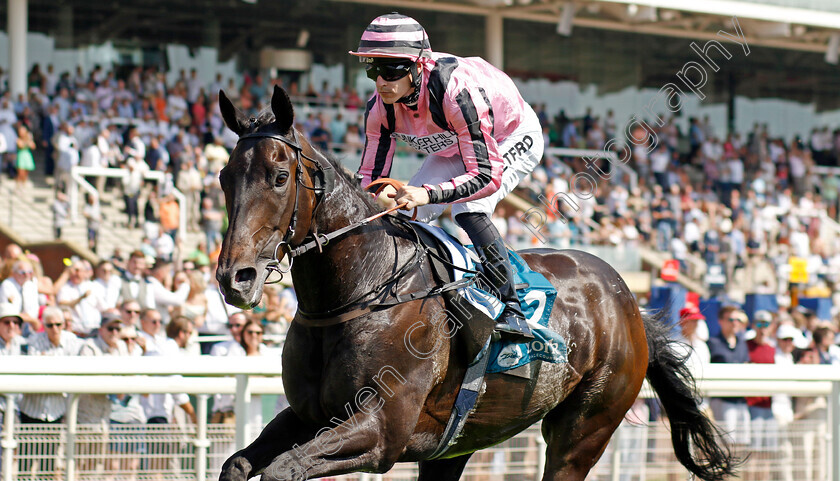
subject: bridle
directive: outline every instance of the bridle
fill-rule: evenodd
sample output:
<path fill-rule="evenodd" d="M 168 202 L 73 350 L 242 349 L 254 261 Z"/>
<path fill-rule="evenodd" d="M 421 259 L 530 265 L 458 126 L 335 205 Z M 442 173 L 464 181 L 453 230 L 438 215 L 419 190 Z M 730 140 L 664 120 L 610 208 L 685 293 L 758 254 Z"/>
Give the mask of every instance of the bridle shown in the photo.
<path fill-rule="evenodd" d="M 271 258 L 265 268 L 271 272 L 276 272 L 280 275 L 279 279 L 267 283 L 274 284 L 282 281 L 284 275 L 290 271 L 293 264 L 294 258 L 317 247 L 319 252 L 334 239 L 371 222 L 404 206 L 404 204 L 392 208 L 326 234 L 311 233 L 312 240 L 295 247 L 290 244 L 295 233 L 299 208 L 299 193 L 301 187 L 313 191 L 316 197 L 316 204 L 312 214 L 313 218 L 318 208 L 325 197 L 331 193 L 335 185 L 335 172 L 333 166 L 323 159 L 314 158 L 305 154 L 298 140 L 297 131 L 292 127 L 291 132 L 291 138 L 277 133 L 265 132 L 254 132 L 241 136 L 238 141 L 255 138 L 268 138 L 282 142 L 294 151 L 297 168 L 295 174 L 295 181 L 298 187 L 295 193 L 295 203 L 289 225 L 281 241 L 275 244 Z M 304 159 L 314 164 L 316 168 L 312 174 L 313 183 L 312 187 L 305 185 L 301 174 Z M 281 266 L 281 260 L 285 255 L 289 260 L 289 265 L 285 270 Z"/>
<path fill-rule="evenodd" d="M 305 154 L 299 142 L 296 129 L 291 128 L 291 138 L 278 133 L 266 132 L 253 132 L 240 136 L 237 143 L 246 139 L 267 138 L 282 142 L 293 150 L 297 167 L 295 173 L 295 182 L 297 186 L 295 193 L 295 204 L 288 227 L 281 241 L 277 243 L 273 249 L 273 255 L 265 269 L 280 273 L 280 279 L 271 283 L 281 282 L 284 274 L 289 272 L 294 257 L 303 253 L 314 247 L 303 248 L 306 244 L 296 249 L 292 247 L 290 243 L 296 232 L 299 207 L 299 198 L 300 188 L 313 191 L 316 198 L 316 204 L 313 210 L 313 215 L 324 198 L 333 190 L 335 183 L 335 172 L 332 165 L 322 159 L 314 158 Z M 311 175 L 313 185 L 309 186 L 304 183 L 302 175 L 304 159 L 314 164 L 316 168 Z M 278 258 L 278 253 L 282 251 L 290 259 L 289 268 L 282 270 L 280 262 L 282 257 Z M 327 243 L 317 242 L 319 234 L 315 233 L 316 244 L 319 248 Z M 252 125 L 256 119 L 251 119 Z"/>

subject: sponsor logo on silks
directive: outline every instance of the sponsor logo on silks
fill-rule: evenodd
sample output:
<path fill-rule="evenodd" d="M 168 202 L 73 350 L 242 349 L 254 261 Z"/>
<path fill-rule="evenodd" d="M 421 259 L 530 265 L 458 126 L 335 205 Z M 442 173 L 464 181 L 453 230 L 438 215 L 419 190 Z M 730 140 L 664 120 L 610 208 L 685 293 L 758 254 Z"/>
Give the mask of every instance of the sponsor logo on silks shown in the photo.
<path fill-rule="evenodd" d="M 397 140 L 401 140 L 416 150 L 429 154 L 437 153 L 450 147 L 456 144 L 457 136 L 456 132 L 445 131 L 425 136 L 418 136 L 401 133 L 392 133 L 391 137 Z"/>
<path fill-rule="evenodd" d="M 511 368 L 517 366 L 523 358 L 524 356 L 519 344 L 510 344 L 501 350 L 495 362 L 502 368 Z"/>
<path fill-rule="evenodd" d="M 516 157 L 521 155 L 527 153 L 533 145 L 534 141 L 531 137 L 526 135 L 520 142 L 516 142 L 508 151 L 502 154 L 504 161 L 505 165 L 510 165 L 514 161 Z"/>

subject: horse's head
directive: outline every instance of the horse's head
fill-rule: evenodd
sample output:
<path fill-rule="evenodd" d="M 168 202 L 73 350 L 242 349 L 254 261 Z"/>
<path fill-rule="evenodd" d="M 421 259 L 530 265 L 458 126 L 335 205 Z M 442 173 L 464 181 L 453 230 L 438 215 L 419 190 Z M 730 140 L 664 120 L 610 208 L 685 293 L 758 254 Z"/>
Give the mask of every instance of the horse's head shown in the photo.
<path fill-rule="evenodd" d="M 260 302 L 264 283 L 270 271 L 266 268 L 275 258 L 275 253 L 282 258 L 282 250 L 278 251 L 277 246 L 282 240 L 291 245 L 299 244 L 308 233 L 313 211 L 317 204 L 315 192 L 311 189 L 313 177 L 303 163 L 302 157 L 309 159 L 316 154 L 304 138 L 293 130 L 294 112 L 288 96 L 281 88 L 275 87 L 271 102 L 271 112 L 264 112 L 257 118 L 248 119 L 221 91 L 219 97 L 220 110 L 227 126 L 240 137 L 227 165 L 220 173 L 220 183 L 225 195 L 229 226 L 222 245 L 216 276 L 227 303 L 244 308 L 254 307 Z"/>

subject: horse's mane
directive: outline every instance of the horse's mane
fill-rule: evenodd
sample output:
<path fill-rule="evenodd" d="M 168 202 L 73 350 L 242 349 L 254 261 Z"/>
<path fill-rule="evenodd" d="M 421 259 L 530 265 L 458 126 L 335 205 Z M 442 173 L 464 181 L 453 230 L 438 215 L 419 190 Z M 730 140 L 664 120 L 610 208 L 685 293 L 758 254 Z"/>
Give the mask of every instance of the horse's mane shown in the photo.
<path fill-rule="evenodd" d="M 362 188 L 354 177 L 354 173 L 347 169 L 335 155 L 329 152 L 323 152 L 312 144 L 308 136 L 298 129 L 298 134 L 306 139 L 312 149 L 315 151 L 332 166 L 337 175 L 340 176 L 350 189 L 359 194 L 358 196 L 373 213 L 381 212 L 384 209 L 372 199 L 370 195 Z M 276 128 L 275 117 L 270 108 L 264 108 L 257 116 L 253 125 L 248 131 L 242 134 L 257 132 L 275 132 Z M 289 135 L 288 131 L 284 132 L 276 132 L 284 135 Z M 294 124 L 292 128 L 296 128 Z"/>

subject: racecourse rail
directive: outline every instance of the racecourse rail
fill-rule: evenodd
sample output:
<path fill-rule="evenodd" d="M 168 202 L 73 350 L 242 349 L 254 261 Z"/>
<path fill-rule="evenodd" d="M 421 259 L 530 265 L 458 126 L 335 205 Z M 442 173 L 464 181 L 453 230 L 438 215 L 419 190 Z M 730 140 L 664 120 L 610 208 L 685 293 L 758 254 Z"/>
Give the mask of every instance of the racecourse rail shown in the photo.
<path fill-rule="evenodd" d="M 198 421 L 194 443 L 196 447 L 196 479 L 206 479 L 208 397 L 213 394 L 235 394 L 236 429 L 235 446 L 237 450 L 247 444 L 245 437 L 246 410 L 252 394 L 283 394 L 280 361 L 257 357 L 109 357 L 106 362 L 96 357 L 63 357 L 9 356 L 0 365 L 0 394 L 6 397 L 7 412 L 14 412 L 15 393 L 68 393 L 68 402 L 65 459 L 65 480 L 75 480 L 74 445 L 77 428 L 77 413 L 79 394 L 104 394 L 125 392 L 158 393 L 184 392 L 196 396 Z M 828 457 L 830 479 L 840 480 L 840 443 L 836 442 L 840 437 L 840 370 L 830 365 L 805 365 L 785 366 L 754 364 L 710 364 L 697 373 L 699 391 L 705 395 L 720 397 L 785 393 L 797 396 L 828 396 L 828 438 L 831 451 Z M 14 435 L 15 416 L 5 416 L 2 437 L 2 481 L 11 481 L 13 474 L 13 453 L 17 445 Z M 652 391 L 645 385 L 641 396 L 652 397 Z"/>

